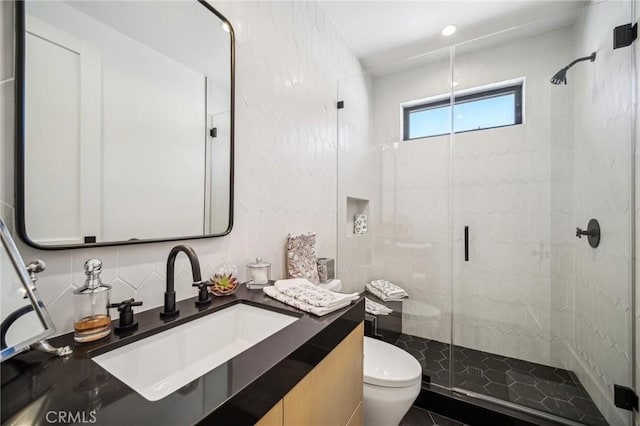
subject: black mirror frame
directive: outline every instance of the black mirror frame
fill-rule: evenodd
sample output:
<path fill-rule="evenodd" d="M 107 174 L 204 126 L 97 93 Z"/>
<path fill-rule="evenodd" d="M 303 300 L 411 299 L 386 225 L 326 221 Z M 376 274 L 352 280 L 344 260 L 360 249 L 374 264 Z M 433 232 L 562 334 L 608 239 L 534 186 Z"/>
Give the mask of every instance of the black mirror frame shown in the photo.
<path fill-rule="evenodd" d="M 25 6 L 25 0 L 15 0 L 15 152 L 15 185 L 16 217 L 16 230 L 20 238 L 27 244 L 32 247 L 43 250 L 55 250 L 114 246 L 197 239 L 220 237 L 228 235 L 232 230 L 234 223 L 234 193 L 235 119 L 235 32 L 229 20 L 214 8 L 205 0 L 196 0 L 228 26 L 230 41 L 230 176 L 229 207 L 229 222 L 228 227 L 224 232 L 216 234 L 133 240 L 134 241 L 119 241 L 78 244 L 52 245 L 42 245 L 30 239 L 27 233 L 25 215 L 25 175 L 26 171 L 25 158 L 25 115 L 25 41 L 26 37 Z"/>

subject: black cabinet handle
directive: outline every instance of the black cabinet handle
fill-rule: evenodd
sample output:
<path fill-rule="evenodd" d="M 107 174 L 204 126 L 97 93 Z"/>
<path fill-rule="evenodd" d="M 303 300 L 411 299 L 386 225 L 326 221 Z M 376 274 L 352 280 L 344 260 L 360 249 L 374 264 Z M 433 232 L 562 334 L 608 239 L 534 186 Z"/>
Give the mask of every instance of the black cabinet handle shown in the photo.
<path fill-rule="evenodd" d="M 464 250 L 465 262 L 469 262 L 469 226 L 465 226 L 464 229 Z"/>

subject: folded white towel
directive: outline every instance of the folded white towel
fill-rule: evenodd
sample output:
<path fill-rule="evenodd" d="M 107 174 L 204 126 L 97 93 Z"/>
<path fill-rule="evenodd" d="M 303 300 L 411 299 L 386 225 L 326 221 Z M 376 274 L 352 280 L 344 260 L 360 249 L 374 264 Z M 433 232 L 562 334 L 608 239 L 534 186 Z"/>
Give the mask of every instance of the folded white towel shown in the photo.
<path fill-rule="evenodd" d="M 405 298 L 408 296 L 402 297 L 390 297 L 386 295 L 376 288 L 374 287 L 369 283 L 368 282 L 365 286 L 366 290 L 377 297 L 384 301 L 401 301 Z"/>
<path fill-rule="evenodd" d="M 263 287 L 263 291 L 269 296 L 281 302 L 299 309 L 313 314 L 318 316 L 322 316 L 333 312 L 343 308 L 351 304 L 351 300 L 346 300 L 341 304 L 330 308 L 326 308 L 310 305 L 280 292 L 273 286 Z"/>
<path fill-rule="evenodd" d="M 386 280 L 371 280 L 371 285 L 387 296 L 390 297 L 409 297 L 406 291 L 400 287 Z"/>
<path fill-rule="evenodd" d="M 393 310 L 384 305 L 373 301 L 366 297 L 365 298 L 365 311 L 371 314 L 376 315 L 387 315 L 393 312 Z"/>
<path fill-rule="evenodd" d="M 355 293 L 347 294 L 334 292 L 320 287 L 303 278 L 293 278 L 295 279 L 280 280 L 275 282 L 275 288 L 280 292 L 303 302 L 309 305 L 326 308 L 331 308 L 342 304 L 346 301 L 351 301 L 359 298 L 359 294 Z"/>

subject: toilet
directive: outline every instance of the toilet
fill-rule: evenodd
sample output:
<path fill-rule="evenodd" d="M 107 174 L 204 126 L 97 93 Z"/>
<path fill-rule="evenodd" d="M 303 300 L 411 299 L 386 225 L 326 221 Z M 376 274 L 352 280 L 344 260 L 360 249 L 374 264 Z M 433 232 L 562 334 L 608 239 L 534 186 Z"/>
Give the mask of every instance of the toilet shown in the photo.
<path fill-rule="evenodd" d="M 363 382 L 364 426 L 393 426 L 398 425 L 417 397 L 421 388 L 422 368 L 419 362 L 407 352 L 391 344 L 364 336 L 364 377 Z M 341 281 L 336 279 L 319 285 L 325 289 L 338 292 L 342 289 Z"/>
<path fill-rule="evenodd" d="M 421 388 L 422 369 L 420 363 L 409 353 L 395 346 L 372 338 L 364 337 L 364 389 L 363 393 L 364 413 L 364 426 L 383 426 L 398 425 L 417 397 Z"/>

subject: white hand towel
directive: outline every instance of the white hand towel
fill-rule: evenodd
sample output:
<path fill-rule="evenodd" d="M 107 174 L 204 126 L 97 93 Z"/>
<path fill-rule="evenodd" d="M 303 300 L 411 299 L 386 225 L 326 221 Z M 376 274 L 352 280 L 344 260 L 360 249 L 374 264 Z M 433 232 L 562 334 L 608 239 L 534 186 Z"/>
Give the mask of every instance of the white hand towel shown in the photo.
<path fill-rule="evenodd" d="M 384 301 L 402 301 L 407 296 L 403 297 L 390 297 L 386 295 L 376 288 L 374 287 L 369 283 L 368 282 L 365 286 L 366 290 L 377 297 Z"/>
<path fill-rule="evenodd" d="M 303 278 L 295 278 L 297 279 L 280 280 L 275 282 L 275 286 L 278 291 L 290 297 L 292 297 L 305 303 L 314 306 L 326 308 L 331 308 L 335 306 L 341 305 L 346 301 L 350 301 L 358 299 L 359 295 L 358 293 L 347 294 L 339 293 L 323 289 Z"/>
<path fill-rule="evenodd" d="M 371 285 L 389 297 L 409 297 L 405 290 L 398 286 L 386 280 L 375 280 L 371 281 Z"/>
<path fill-rule="evenodd" d="M 269 296 L 283 303 L 318 316 L 322 316 L 336 311 L 350 305 L 352 300 L 345 300 L 342 304 L 329 308 L 325 308 L 313 306 L 279 292 L 274 286 L 263 287 L 263 291 Z"/>
<path fill-rule="evenodd" d="M 393 312 L 393 310 L 384 305 L 373 301 L 366 297 L 365 298 L 365 311 L 371 314 L 376 315 L 388 315 Z"/>

